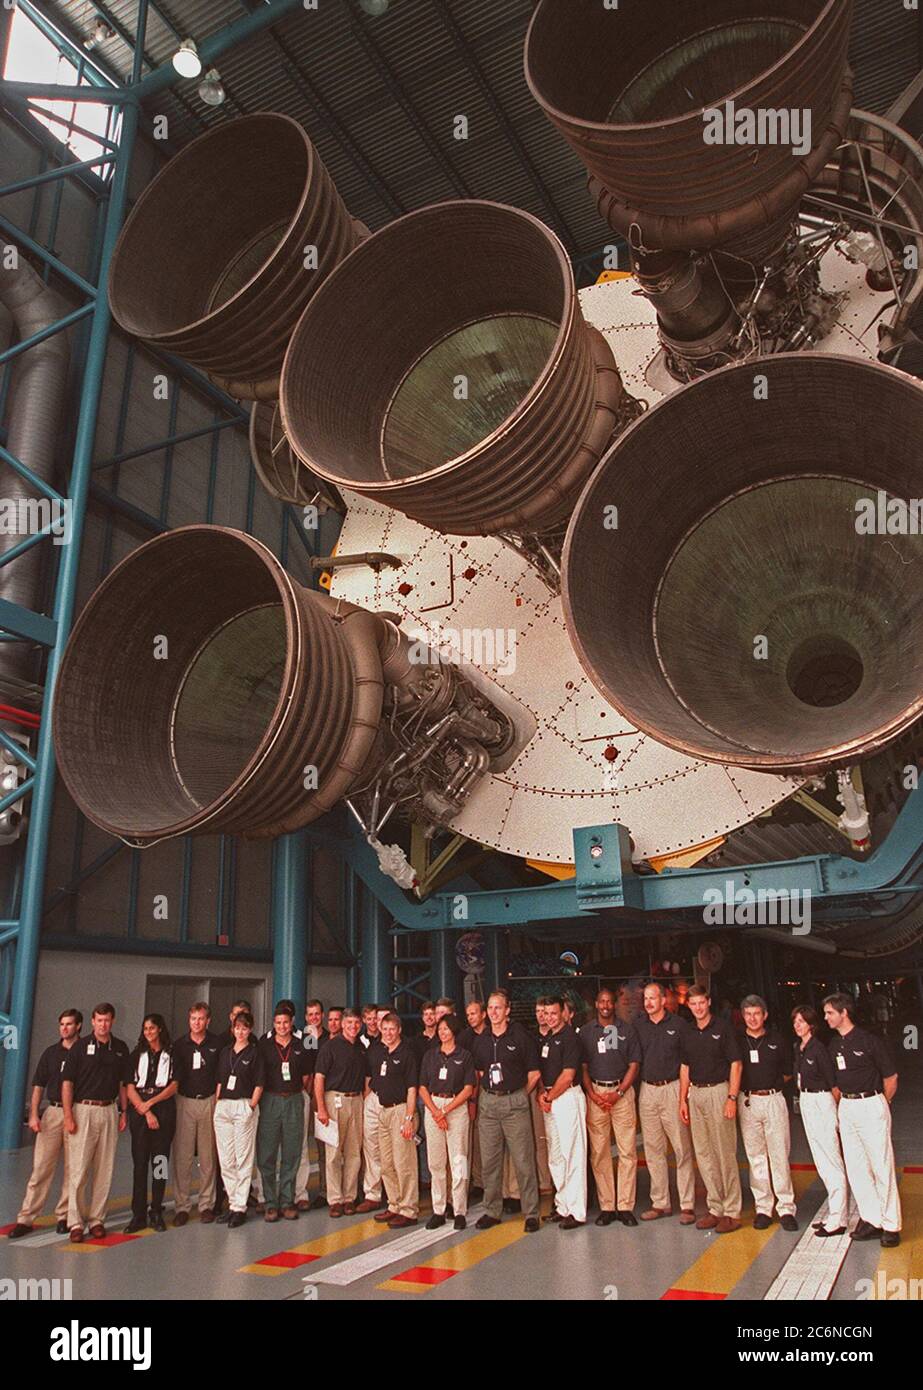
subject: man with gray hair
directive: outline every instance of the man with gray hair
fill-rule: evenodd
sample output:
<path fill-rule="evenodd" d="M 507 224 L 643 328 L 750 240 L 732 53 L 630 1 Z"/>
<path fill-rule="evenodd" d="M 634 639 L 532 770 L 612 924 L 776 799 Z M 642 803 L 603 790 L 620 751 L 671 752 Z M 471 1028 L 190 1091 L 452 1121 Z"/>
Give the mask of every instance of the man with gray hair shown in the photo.
<path fill-rule="evenodd" d="M 743 1061 L 742 1086 L 743 1104 L 738 1106 L 738 1115 L 749 1166 L 750 1182 L 756 1210 L 754 1229 L 766 1229 L 772 1224 L 774 1204 L 783 1229 L 790 1232 L 797 1231 L 796 1209 L 790 1165 L 790 1123 L 782 1084 L 790 1078 L 784 1066 L 790 1051 L 778 1033 L 766 1027 L 768 1011 L 765 1001 L 753 993 L 740 1001 L 745 1030 L 740 1040 Z"/>

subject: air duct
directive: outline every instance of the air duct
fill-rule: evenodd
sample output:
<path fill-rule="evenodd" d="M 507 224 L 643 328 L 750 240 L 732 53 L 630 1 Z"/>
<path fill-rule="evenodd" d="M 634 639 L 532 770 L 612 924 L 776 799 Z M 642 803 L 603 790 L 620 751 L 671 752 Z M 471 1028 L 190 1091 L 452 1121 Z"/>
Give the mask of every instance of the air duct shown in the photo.
<path fill-rule="evenodd" d="M 374 835 L 399 804 L 428 828 L 457 813 L 478 776 L 514 742 L 512 726 L 455 667 L 414 658 L 407 638 L 388 620 L 295 583 L 264 545 L 244 534 L 213 526 L 188 526 L 141 545 L 116 567 L 86 604 L 68 643 L 56 689 L 53 727 L 58 767 L 75 802 L 91 821 L 137 846 L 188 833 L 237 833 L 256 837 L 280 835 L 306 825 L 348 795 L 368 807 L 367 832 Z"/>
<path fill-rule="evenodd" d="M 281 406 L 284 428 L 296 452 L 319 477 L 397 509 L 435 530 L 458 534 L 546 533 L 565 524 L 576 496 L 617 429 L 641 407 L 625 391 L 609 346 L 582 318 L 569 259 L 557 238 L 538 219 L 509 206 L 473 200 L 438 204 L 397 219 L 361 245 L 315 294 L 292 336 L 282 374 Z"/>
<path fill-rule="evenodd" d="M 367 230 L 350 216 L 307 134 L 296 121 L 277 113 L 259 113 L 219 124 L 183 149 L 146 188 L 125 223 L 112 258 L 108 295 L 114 316 L 122 328 L 148 342 L 179 355 L 207 373 L 215 383 L 237 398 L 272 399 L 278 397 L 278 381 L 287 342 L 302 310 L 333 267 L 349 253 Z"/>
<path fill-rule="evenodd" d="M 850 764 L 883 747 L 923 714 L 923 589 L 916 578 L 923 560 L 920 514 L 923 495 L 923 387 L 897 370 L 857 359 L 815 354 L 782 354 L 707 375 L 662 401 L 618 440 L 586 486 L 572 517 L 563 552 L 565 619 L 580 662 L 604 696 L 636 726 L 691 757 L 778 773 L 801 773 Z M 617 530 L 603 525 L 604 515 L 617 518 Z"/>

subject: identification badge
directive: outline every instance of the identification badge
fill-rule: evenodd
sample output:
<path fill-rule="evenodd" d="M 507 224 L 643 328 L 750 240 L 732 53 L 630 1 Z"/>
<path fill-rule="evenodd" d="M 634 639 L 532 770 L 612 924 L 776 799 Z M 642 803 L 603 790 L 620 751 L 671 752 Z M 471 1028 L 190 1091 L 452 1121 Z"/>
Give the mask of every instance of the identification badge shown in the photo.
<path fill-rule="evenodd" d="M 839 1070 L 846 1070 L 846 1061 L 845 1056 L 841 1051 L 836 1057 L 837 1066 Z"/>
<path fill-rule="evenodd" d="M 438 1079 L 443 1081 L 447 1079 L 448 1073 L 447 1066 L 442 1066 L 439 1070 L 438 1075 Z"/>
<path fill-rule="evenodd" d="M 387 1062 L 383 1061 L 380 1066 L 380 1076 L 384 1078 L 387 1074 Z"/>
<path fill-rule="evenodd" d="M 281 1079 L 286 1082 L 291 1082 L 291 1074 L 290 1063 L 287 1061 L 283 1061 L 281 1065 Z"/>
<path fill-rule="evenodd" d="M 342 1096 L 339 1094 L 337 1094 L 334 1099 L 335 1099 L 335 1108 L 338 1109 L 342 1108 Z"/>
<path fill-rule="evenodd" d="M 87 1044 L 86 1053 L 87 1056 L 94 1056 L 96 1051 L 95 1044 Z"/>
<path fill-rule="evenodd" d="M 546 1059 L 549 1057 L 550 1049 L 548 1044 L 544 1044 L 541 1050 L 541 1054 L 542 1058 Z"/>
<path fill-rule="evenodd" d="M 759 1053 L 757 1049 L 750 1048 L 749 1053 L 749 1059 L 750 1063 L 755 1064 L 759 1062 Z"/>
<path fill-rule="evenodd" d="M 235 1074 L 231 1073 L 228 1077 L 225 1088 L 228 1091 L 234 1091 L 236 1088 L 236 1083 L 237 1079 Z"/>
<path fill-rule="evenodd" d="M 203 1062 L 202 1054 L 200 1052 L 196 1051 L 193 1056 L 193 1070 L 198 1070 L 202 1068 Z"/>
<path fill-rule="evenodd" d="M 502 1081 L 502 1067 L 500 1063 L 493 1063 L 490 1068 L 490 1084 L 494 1086 L 499 1086 Z"/>
<path fill-rule="evenodd" d="M 605 1055 L 607 1048 L 606 1038 L 599 1038 L 597 1045 L 598 1054 Z"/>
<path fill-rule="evenodd" d="M 798 1087 L 799 1091 L 803 1090 L 803 1080 L 801 1075 L 799 1071 L 798 1076 Z"/>

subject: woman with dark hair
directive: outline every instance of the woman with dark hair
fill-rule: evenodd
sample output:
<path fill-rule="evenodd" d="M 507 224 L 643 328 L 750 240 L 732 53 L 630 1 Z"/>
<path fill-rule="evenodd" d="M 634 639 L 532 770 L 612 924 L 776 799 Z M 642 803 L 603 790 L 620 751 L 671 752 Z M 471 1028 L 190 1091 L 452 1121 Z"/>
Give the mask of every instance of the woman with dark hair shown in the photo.
<path fill-rule="evenodd" d="M 235 1042 L 221 1050 L 218 1063 L 214 1125 L 222 1179 L 229 1202 L 228 1230 L 244 1224 L 253 1171 L 260 1100 L 265 1079 L 263 1058 L 252 1036 L 254 1021 L 250 1011 L 242 1009 L 236 1014 L 232 1027 Z"/>
<path fill-rule="evenodd" d="M 157 1231 L 165 1231 L 163 1204 L 170 1151 L 176 1127 L 176 1106 L 174 1098 L 178 1084 L 174 1079 L 169 1035 L 165 1019 L 158 1012 L 145 1015 L 137 1046 L 131 1056 L 132 1080 L 127 1087 L 133 1168 L 132 1219 L 125 1228 L 125 1234 L 131 1234 L 150 1226 Z M 151 1205 L 148 1217 L 148 1167 L 152 1169 Z"/>
<path fill-rule="evenodd" d="M 456 1043 L 463 1026 L 457 1015 L 449 1014 L 440 1018 L 436 1029 L 439 1046 L 428 1048 L 422 1056 L 418 1089 L 424 1106 L 424 1118 L 428 1162 L 431 1174 L 433 1214 L 427 1223 L 427 1229 L 436 1229 L 445 1224 L 448 1197 L 446 1179 L 447 1167 L 451 1178 L 451 1196 L 457 1230 L 466 1229 L 469 1166 L 468 1162 L 469 1140 L 468 1101 L 476 1094 L 477 1075 L 471 1054 Z"/>
<path fill-rule="evenodd" d="M 800 1113 L 814 1162 L 828 1195 L 828 1214 L 826 1222 L 814 1222 L 815 1233 L 819 1238 L 846 1234 L 848 1215 L 848 1186 L 838 1133 L 836 1076 L 830 1050 L 817 1035 L 821 1018 L 811 1006 L 799 1005 L 792 1010 L 791 1018 L 797 1040 L 794 1050 L 794 1074 L 797 1080 Z"/>

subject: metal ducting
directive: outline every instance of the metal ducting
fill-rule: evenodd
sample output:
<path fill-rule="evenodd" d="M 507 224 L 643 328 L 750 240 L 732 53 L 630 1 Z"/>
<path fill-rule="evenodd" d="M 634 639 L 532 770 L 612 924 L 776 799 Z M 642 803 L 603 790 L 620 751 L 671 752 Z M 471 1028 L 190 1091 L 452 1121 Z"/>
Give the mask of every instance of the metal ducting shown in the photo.
<path fill-rule="evenodd" d="M 350 216 L 305 130 L 295 121 L 279 113 L 260 113 L 221 123 L 184 148 L 145 189 L 126 222 L 114 251 L 109 280 L 109 298 L 115 320 L 128 332 L 179 355 L 207 373 L 213 381 L 238 399 L 275 399 L 278 395 L 279 375 L 288 340 L 302 310 L 325 278 L 368 231 Z M 316 268 L 306 262 L 306 248 L 316 248 Z"/>
<path fill-rule="evenodd" d="M 295 453 L 285 434 L 277 401 L 255 401 L 250 411 L 249 444 L 251 461 L 260 483 L 269 494 L 281 502 L 298 506 L 313 504 L 324 510 L 330 508 L 345 513 L 346 503 L 336 488 L 313 475 Z"/>
<path fill-rule="evenodd" d="M 923 588 L 915 579 L 923 562 L 923 537 L 913 533 L 911 500 L 923 497 L 923 387 L 893 368 L 834 355 L 782 354 L 707 375 L 661 402 L 617 440 L 587 485 L 574 512 L 565 543 L 563 570 L 566 623 L 581 663 L 603 695 L 636 726 L 691 757 L 778 773 L 799 773 L 848 764 L 885 746 L 923 713 Z M 894 498 L 904 502 L 905 530 L 864 534 L 869 498 L 877 510 Z M 607 529 L 602 518 L 615 506 L 618 529 Z"/>
<path fill-rule="evenodd" d="M 332 274 L 311 301 L 292 336 L 282 374 L 281 405 L 284 429 L 297 454 L 321 477 L 397 509 L 439 531 L 468 535 L 545 531 L 565 523 L 579 491 L 617 429 L 637 403 L 627 396 L 608 345 L 582 318 L 569 259 L 556 236 L 530 214 L 500 204 L 475 200 L 437 204 L 400 218 L 367 240 Z"/>
<path fill-rule="evenodd" d="M 795 212 L 800 199 L 827 162 L 846 129 L 853 94 L 847 59 L 852 0 L 770 0 L 756 8 L 750 0 L 700 0 L 686 4 L 625 0 L 612 9 L 595 0 L 539 0 L 526 38 L 525 69 L 529 90 L 593 176 L 591 187 L 609 223 L 639 249 L 700 250 L 727 245 Z M 707 144 L 702 111 L 728 102 L 752 112 L 811 112 L 811 151 L 796 155 L 791 143 Z"/>

